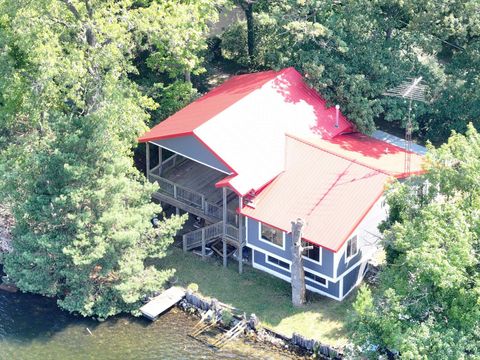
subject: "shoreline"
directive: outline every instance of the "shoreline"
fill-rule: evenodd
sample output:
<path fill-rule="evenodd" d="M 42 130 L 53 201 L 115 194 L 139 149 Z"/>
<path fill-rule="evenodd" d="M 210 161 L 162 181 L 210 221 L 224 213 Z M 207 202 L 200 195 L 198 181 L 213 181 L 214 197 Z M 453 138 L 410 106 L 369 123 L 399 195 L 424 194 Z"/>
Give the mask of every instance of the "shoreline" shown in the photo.
<path fill-rule="evenodd" d="M 344 359 L 343 349 L 324 344 L 314 339 L 308 339 L 299 334 L 294 334 L 290 337 L 280 333 L 261 324 L 261 319 L 256 318 L 255 314 L 251 314 L 250 319 L 255 318 L 256 325 L 248 325 L 246 333 L 241 336 L 242 341 L 252 341 L 258 344 L 265 345 L 273 350 L 292 353 L 293 355 L 318 359 Z M 223 312 L 230 313 L 232 321 L 226 324 L 222 322 L 221 325 L 223 329 L 228 330 L 232 328 L 241 320 L 245 320 L 246 314 L 237 309 L 213 299 L 208 299 L 199 294 L 188 289 L 185 290 L 187 294 L 183 300 L 176 304 L 176 307 L 187 313 L 201 320 L 203 312 L 210 310 L 212 302 Z"/>

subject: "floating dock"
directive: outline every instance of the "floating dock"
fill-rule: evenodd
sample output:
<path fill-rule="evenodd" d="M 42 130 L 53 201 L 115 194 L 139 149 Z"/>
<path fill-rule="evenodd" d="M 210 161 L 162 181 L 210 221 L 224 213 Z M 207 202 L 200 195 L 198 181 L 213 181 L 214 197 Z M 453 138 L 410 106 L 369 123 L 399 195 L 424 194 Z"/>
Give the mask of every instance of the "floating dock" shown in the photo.
<path fill-rule="evenodd" d="M 167 310 L 179 302 L 184 298 L 186 293 L 185 290 L 179 287 L 171 287 L 158 296 L 155 297 L 146 304 L 140 308 L 141 313 L 146 317 L 152 321 L 156 319 L 159 315 Z"/>

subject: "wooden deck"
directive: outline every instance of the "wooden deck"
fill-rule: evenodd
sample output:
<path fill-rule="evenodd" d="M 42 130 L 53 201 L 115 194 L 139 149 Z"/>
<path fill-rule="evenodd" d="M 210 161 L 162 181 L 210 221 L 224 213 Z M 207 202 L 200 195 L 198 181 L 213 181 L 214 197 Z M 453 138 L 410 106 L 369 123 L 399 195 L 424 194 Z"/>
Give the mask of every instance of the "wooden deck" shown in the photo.
<path fill-rule="evenodd" d="M 223 197 L 222 189 L 214 187 L 216 183 L 228 175 L 186 158 L 179 156 L 164 161 L 161 173 L 158 166 L 150 170 L 150 180 L 159 183 L 162 190 L 153 194 L 153 197 L 160 201 L 165 202 L 197 216 L 203 217 L 212 223 L 216 222 L 222 218 L 221 212 Z M 227 206 L 230 216 L 234 216 L 238 207 L 238 196 L 231 191 L 227 198 Z"/>
<path fill-rule="evenodd" d="M 191 160 L 183 158 L 175 167 L 170 168 L 163 172 L 161 176 L 179 185 L 190 189 L 205 195 L 205 199 L 210 202 L 217 205 L 222 205 L 222 190 L 215 187 L 215 183 L 224 178 L 228 175 Z"/>
<path fill-rule="evenodd" d="M 140 308 L 141 313 L 146 317 L 151 320 L 155 320 L 159 315 L 169 309 L 180 301 L 185 297 L 185 290 L 179 287 L 173 287 L 168 289 L 158 296 L 154 298 L 145 305 Z"/>

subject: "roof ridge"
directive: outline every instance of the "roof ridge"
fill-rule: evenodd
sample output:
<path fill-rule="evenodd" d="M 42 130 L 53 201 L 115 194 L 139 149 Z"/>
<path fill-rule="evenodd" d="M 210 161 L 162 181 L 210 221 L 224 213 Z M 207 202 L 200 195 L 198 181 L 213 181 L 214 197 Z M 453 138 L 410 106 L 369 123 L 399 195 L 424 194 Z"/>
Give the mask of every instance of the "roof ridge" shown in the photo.
<path fill-rule="evenodd" d="M 295 135 L 286 132 L 285 136 L 293 139 L 315 148 L 326 153 L 330 154 L 361 166 L 378 172 L 387 175 L 392 176 L 392 174 L 388 173 L 388 172 L 372 166 L 366 164 L 355 159 L 352 159 L 345 156 L 324 148 L 317 144 L 315 144 L 305 139 Z"/>

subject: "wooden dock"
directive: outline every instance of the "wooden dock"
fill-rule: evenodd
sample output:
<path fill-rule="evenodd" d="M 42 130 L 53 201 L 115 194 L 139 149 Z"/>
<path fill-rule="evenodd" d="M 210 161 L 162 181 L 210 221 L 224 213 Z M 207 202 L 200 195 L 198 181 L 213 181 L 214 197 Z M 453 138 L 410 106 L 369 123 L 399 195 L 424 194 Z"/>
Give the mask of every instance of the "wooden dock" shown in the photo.
<path fill-rule="evenodd" d="M 185 290 L 179 287 L 173 287 L 168 289 L 158 296 L 157 296 L 151 300 L 146 304 L 140 308 L 141 313 L 146 317 L 152 321 L 156 319 L 159 315 L 169 309 L 180 301 L 185 297 Z"/>

